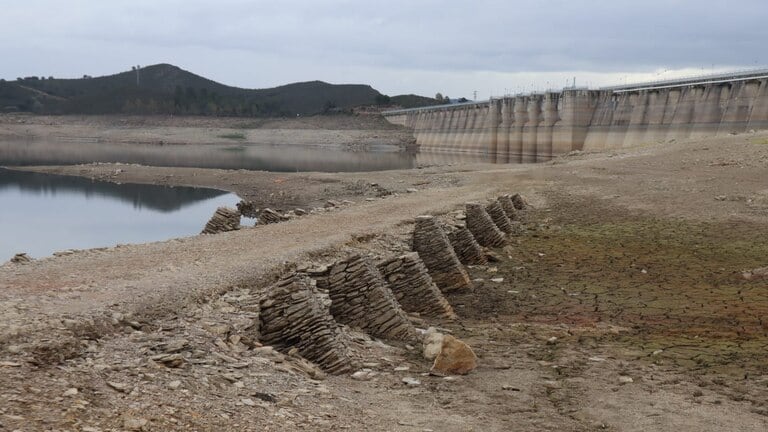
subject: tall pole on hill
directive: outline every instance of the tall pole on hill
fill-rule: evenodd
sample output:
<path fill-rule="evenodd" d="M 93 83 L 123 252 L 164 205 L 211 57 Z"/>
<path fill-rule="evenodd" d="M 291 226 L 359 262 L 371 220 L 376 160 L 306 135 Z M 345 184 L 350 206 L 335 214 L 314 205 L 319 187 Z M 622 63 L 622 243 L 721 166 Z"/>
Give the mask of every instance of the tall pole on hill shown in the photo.
<path fill-rule="evenodd" d="M 135 69 L 136 71 L 136 77 L 137 87 L 141 86 L 140 85 L 140 65 L 137 65 Z"/>

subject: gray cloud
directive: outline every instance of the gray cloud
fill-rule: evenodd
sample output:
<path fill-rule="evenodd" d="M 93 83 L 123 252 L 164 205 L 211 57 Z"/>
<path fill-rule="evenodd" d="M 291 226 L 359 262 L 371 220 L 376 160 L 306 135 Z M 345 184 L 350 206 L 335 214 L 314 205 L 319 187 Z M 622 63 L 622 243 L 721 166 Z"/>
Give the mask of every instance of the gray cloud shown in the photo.
<path fill-rule="evenodd" d="M 482 94 L 529 86 L 531 78 L 559 82 L 575 73 L 608 82 L 633 73 L 654 74 L 656 70 L 754 66 L 768 64 L 761 42 L 768 40 L 768 9 L 761 0 L 732 1 L 726 9 L 716 1 L 649 0 L 642 2 L 621 0 L 580 2 L 556 0 L 518 1 L 480 0 L 471 1 L 391 0 L 384 2 L 329 0 L 246 1 L 242 0 L 196 1 L 156 1 L 28 0 L 4 5 L 0 33 L 0 76 L 7 78 L 28 75 L 78 76 L 114 73 L 135 64 L 170 62 L 228 84 L 250 87 L 265 87 L 297 80 L 321 79 L 333 82 L 365 82 L 389 94 L 410 91 L 426 94 L 441 92 L 467 96 L 475 88 Z"/>

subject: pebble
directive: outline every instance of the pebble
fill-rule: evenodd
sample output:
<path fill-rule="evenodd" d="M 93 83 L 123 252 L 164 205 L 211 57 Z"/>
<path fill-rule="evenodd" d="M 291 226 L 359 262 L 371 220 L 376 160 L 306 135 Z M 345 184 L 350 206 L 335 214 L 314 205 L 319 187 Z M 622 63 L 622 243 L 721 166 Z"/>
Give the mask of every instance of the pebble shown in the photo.
<path fill-rule="evenodd" d="M 64 392 L 63 395 L 63 396 L 68 397 L 74 396 L 78 394 L 79 392 L 77 388 L 70 388 Z"/>
<path fill-rule="evenodd" d="M 420 381 L 414 378 L 410 377 L 404 377 L 403 379 L 402 377 L 402 382 L 406 384 L 408 386 L 413 387 L 421 385 Z"/>
<path fill-rule="evenodd" d="M 148 424 L 148 420 L 143 418 L 131 417 L 124 418 L 123 427 L 128 430 L 135 431 L 141 430 Z"/>
<path fill-rule="evenodd" d="M 355 372 L 351 375 L 351 378 L 360 381 L 368 381 L 375 377 L 377 374 L 376 372 L 369 370 L 363 370 Z"/>
<path fill-rule="evenodd" d="M 176 380 L 169 382 L 168 385 L 169 388 L 175 390 L 181 387 L 182 383 L 178 380 Z"/>
<path fill-rule="evenodd" d="M 241 403 L 242 403 L 247 406 L 253 407 L 257 405 L 256 404 L 252 399 L 248 398 L 243 398 L 245 399 L 241 399 Z"/>
<path fill-rule="evenodd" d="M 633 383 L 634 382 L 633 378 L 632 378 L 628 376 L 620 376 L 619 378 L 619 382 L 623 384 Z"/>
<path fill-rule="evenodd" d="M 109 382 L 108 380 L 107 385 L 113 389 L 120 392 L 127 392 L 128 388 L 130 387 L 126 384 L 117 382 Z"/>
<path fill-rule="evenodd" d="M 504 281 L 504 279 L 503 277 L 499 277 L 497 278 L 492 278 L 490 279 L 491 281 L 496 283 L 500 283 Z"/>

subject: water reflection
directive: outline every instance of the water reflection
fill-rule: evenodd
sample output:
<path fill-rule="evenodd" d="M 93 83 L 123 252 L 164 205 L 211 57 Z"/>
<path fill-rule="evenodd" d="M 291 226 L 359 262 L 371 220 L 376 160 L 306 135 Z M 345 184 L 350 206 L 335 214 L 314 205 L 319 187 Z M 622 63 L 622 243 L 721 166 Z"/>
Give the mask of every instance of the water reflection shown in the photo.
<path fill-rule="evenodd" d="M 74 177 L 22 172 L 0 169 L 0 264 L 17 252 L 26 252 L 37 258 L 62 250 L 111 246 L 120 243 L 140 243 L 198 234 L 218 206 L 234 206 L 239 199 L 236 195 L 212 189 L 132 184 L 117 184 Z"/>
<path fill-rule="evenodd" d="M 0 141 L 0 166 L 68 165 L 98 162 L 117 162 L 156 166 L 260 170 L 282 172 L 310 171 L 333 172 L 356 172 L 416 168 L 416 158 L 414 154 L 397 151 L 394 146 L 373 146 L 364 151 L 347 151 L 337 146 L 319 148 L 294 145 L 258 145 L 254 144 L 210 145 L 191 144 L 173 145 L 88 142 L 15 141 Z"/>

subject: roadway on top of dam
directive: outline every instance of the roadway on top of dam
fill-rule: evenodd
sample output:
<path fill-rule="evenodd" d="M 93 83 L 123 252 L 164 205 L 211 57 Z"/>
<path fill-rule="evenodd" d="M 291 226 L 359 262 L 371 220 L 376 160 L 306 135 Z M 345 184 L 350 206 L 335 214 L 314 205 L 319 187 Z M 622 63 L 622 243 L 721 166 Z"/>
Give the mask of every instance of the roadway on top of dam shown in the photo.
<path fill-rule="evenodd" d="M 566 87 L 559 91 L 551 90 L 544 92 L 536 92 L 525 94 L 506 95 L 498 98 L 493 97 L 488 100 L 435 105 L 412 108 L 383 111 L 383 116 L 446 108 L 455 108 L 467 106 L 487 104 L 494 100 L 524 96 L 541 95 L 545 93 L 558 93 L 570 90 L 593 91 L 610 91 L 614 93 L 622 93 L 649 90 L 654 90 L 695 85 L 706 85 L 768 78 L 768 68 L 756 69 L 713 74 L 701 75 L 665 80 L 648 81 L 639 83 L 600 87 L 596 89 L 590 89 L 586 87 Z"/>

